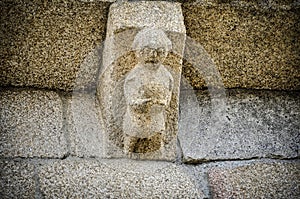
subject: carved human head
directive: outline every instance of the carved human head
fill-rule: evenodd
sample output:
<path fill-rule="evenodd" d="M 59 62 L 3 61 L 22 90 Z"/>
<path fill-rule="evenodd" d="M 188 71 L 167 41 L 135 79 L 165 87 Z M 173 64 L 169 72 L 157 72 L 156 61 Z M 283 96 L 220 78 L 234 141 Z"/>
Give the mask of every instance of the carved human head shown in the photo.
<path fill-rule="evenodd" d="M 138 33 L 135 38 L 133 42 L 132 48 L 136 51 L 140 62 L 149 63 L 162 63 L 171 49 L 172 48 L 172 44 L 170 40 L 165 33 L 165 32 L 159 29 L 151 28 L 145 28 L 139 32 Z"/>

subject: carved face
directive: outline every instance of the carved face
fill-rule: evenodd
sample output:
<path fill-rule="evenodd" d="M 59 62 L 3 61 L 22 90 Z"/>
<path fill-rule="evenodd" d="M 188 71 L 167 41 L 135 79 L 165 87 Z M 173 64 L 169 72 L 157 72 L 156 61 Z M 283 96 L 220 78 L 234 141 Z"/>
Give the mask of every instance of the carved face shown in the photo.
<path fill-rule="evenodd" d="M 162 63 L 164 61 L 167 55 L 167 52 L 165 48 L 163 47 L 155 48 L 147 46 L 138 51 L 138 55 L 137 55 L 140 62 L 148 64 L 146 63 L 149 63 L 155 64 Z"/>

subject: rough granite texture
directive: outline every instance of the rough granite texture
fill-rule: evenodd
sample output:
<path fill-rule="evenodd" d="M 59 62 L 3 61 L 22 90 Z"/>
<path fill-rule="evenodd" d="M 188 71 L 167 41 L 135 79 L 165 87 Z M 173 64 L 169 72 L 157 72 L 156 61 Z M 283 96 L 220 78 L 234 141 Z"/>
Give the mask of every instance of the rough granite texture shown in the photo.
<path fill-rule="evenodd" d="M 187 32 L 187 36 L 202 45 L 212 58 L 221 74 L 224 84 L 226 88 L 246 88 L 269 89 L 300 90 L 300 41 L 299 4 L 295 1 L 232 1 L 228 0 L 224 1 L 215 0 L 211 1 L 198 1 L 188 1 L 191 3 L 183 3 L 182 8 Z M 187 60 L 183 68 L 183 74 L 195 88 L 201 88 L 206 86 L 202 76 L 198 74 Z"/>
<path fill-rule="evenodd" d="M 43 88 L 58 89 L 68 91 L 73 89 L 76 80 L 76 76 L 81 66 L 86 64 L 85 58 L 92 55 L 95 48 L 101 45 L 104 39 L 109 3 L 98 2 L 88 3 L 81 2 L 77 0 L 57 0 L 53 1 L 29 0 L 17 1 L 7 0 L 0 2 L 0 10 L 1 14 L 0 21 L 0 86 L 5 86 L 9 85 L 18 86 L 27 86 Z M 81 75 L 81 88 L 94 87 L 98 66 L 92 63 Z"/>
<path fill-rule="evenodd" d="M 209 171 L 208 176 L 213 198 L 221 198 L 219 199 L 232 198 L 234 199 L 239 198 L 275 198 L 279 199 L 296 198 L 300 198 L 300 162 L 295 163 L 256 163 L 229 169 L 221 168 L 214 168 Z"/>
<path fill-rule="evenodd" d="M 244 195 L 239 197 L 232 197 L 235 198 L 245 198 L 245 192 L 247 189 L 247 192 L 253 187 L 253 189 L 258 189 L 255 191 L 263 191 L 263 188 L 270 192 L 268 189 L 272 186 L 259 187 L 260 183 L 253 184 L 262 180 L 265 185 L 274 183 L 274 179 L 279 183 L 283 183 L 284 188 L 288 188 L 289 184 L 293 183 L 293 179 L 298 178 L 297 175 L 299 175 L 299 160 L 283 160 L 261 159 L 252 159 L 254 160 L 225 161 L 221 161 L 209 162 L 196 165 L 184 165 L 186 170 L 189 172 L 190 176 L 195 179 L 199 190 L 203 192 L 204 198 L 225 198 L 215 194 L 219 194 L 226 193 L 226 189 L 221 189 L 225 186 L 227 186 L 228 190 L 231 191 L 233 190 L 235 185 L 229 184 L 233 181 L 226 181 L 225 175 L 221 176 L 220 174 L 221 172 L 226 173 L 232 172 L 233 173 L 241 168 L 249 174 L 253 174 L 253 178 L 251 180 L 247 179 L 249 181 L 239 184 L 245 188 L 240 190 Z M 290 198 L 288 192 L 293 190 L 286 190 L 278 189 L 278 193 L 282 195 L 285 194 L 285 197 L 280 198 Z M 272 171 L 274 166 L 278 168 L 279 164 L 282 169 L 277 169 L 278 174 L 268 173 L 269 170 Z M 276 197 L 263 197 L 264 195 L 260 196 L 251 198 L 278 198 Z M 290 169 L 292 175 L 287 176 L 286 169 Z M 299 184 L 294 189 L 297 193 L 297 188 L 299 194 Z M 261 168 L 262 166 L 268 169 L 262 170 Z M 264 177 L 269 174 L 269 179 Z M 227 198 L 232 198 L 227 194 Z M 244 181 L 241 178 L 239 182 Z M 240 177 L 243 178 L 245 175 Z M 260 175 L 262 177 L 260 180 Z"/>
<path fill-rule="evenodd" d="M 68 154 L 66 140 L 63 131 L 63 124 L 62 101 L 57 93 L 50 91 L 18 90 L 0 90 L 0 157 L 45 157 L 60 158 Z"/>
<path fill-rule="evenodd" d="M 80 0 L 78 1 L 85 2 L 114 2 L 118 0 Z"/>
<path fill-rule="evenodd" d="M 174 164 L 162 162 L 152 162 L 125 160 L 126 159 L 107 161 L 103 161 L 75 159 L 76 160 L 67 160 L 46 164 L 39 169 L 39 174 L 41 193 L 45 198 L 201 198 L 202 194 L 196 188 L 194 183 L 189 177 L 183 168 Z"/>
<path fill-rule="evenodd" d="M 98 111 L 96 105 L 96 96 L 92 94 L 83 94 L 77 93 L 68 99 L 68 107 L 67 114 L 68 128 L 70 144 L 70 154 L 79 157 L 103 157 L 103 129 L 101 129 L 100 121 L 98 117 Z"/>
<path fill-rule="evenodd" d="M 208 91 L 190 91 L 192 90 L 181 91 L 180 106 L 179 139 L 182 148 L 184 161 L 189 162 L 198 162 L 211 160 L 238 159 L 246 159 L 259 157 L 282 158 L 294 158 L 299 157 L 300 129 L 300 123 L 299 119 L 300 109 L 299 92 L 261 91 L 235 90 L 227 90 L 225 98 L 213 103 L 214 99 L 210 99 Z"/>
<path fill-rule="evenodd" d="M 139 2 L 122 2 L 116 3 L 111 5 L 109 16 L 111 19 L 109 22 L 110 28 L 107 35 L 111 36 L 112 33 L 116 31 L 120 31 L 120 29 L 125 28 L 133 27 L 138 28 L 155 26 L 156 28 L 160 28 L 164 30 L 169 31 L 181 33 L 185 33 L 185 27 L 183 23 L 183 18 L 180 6 L 180 4 L 160 1 L 160 2 L 141 1 Z"/>
<path fill-rule="evenodd" d="M 34 165 L 31 163 L 24 161 L 2 160 L 0 160 L 0 198 L 2 199 L 21 198 L 35 198 L 35 194 L 36 182 L 34 176 L 35 171 L 34 170 Z"/>

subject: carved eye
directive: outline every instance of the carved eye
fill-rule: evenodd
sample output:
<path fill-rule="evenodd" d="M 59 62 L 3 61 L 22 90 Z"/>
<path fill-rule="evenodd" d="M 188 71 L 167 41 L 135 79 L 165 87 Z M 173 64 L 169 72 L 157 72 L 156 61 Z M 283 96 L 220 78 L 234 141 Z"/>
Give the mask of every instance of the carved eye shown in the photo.
<path fill-rule="evenodd" d="M 160 48 L 157 50 L 158 54 L 163 55 L 165 54 L 166 50 L 164 48 Z"/>
<path fill-rule="evenodd" d="M 151 49 L 146 47 L 144 48 L 139 52 L 142 54 L 149 54 L 151 51 Z"/>

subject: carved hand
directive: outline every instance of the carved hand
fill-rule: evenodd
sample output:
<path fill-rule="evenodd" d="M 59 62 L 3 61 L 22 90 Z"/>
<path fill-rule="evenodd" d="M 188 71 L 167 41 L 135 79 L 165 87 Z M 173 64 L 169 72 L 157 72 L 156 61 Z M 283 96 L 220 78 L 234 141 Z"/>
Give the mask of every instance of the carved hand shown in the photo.
<path fill-rule="evenodd" d="M 146 104 L 146 103 L 151 101 L 153 99 L 149 98 L 144 98 L 146 99 L 136 99 L 132 101 L 132 105 L 141 105 Z"/>

